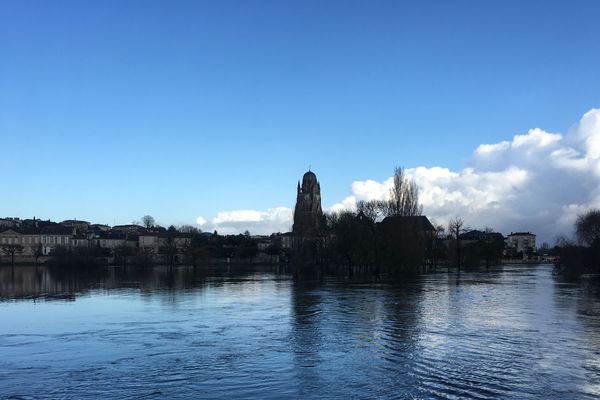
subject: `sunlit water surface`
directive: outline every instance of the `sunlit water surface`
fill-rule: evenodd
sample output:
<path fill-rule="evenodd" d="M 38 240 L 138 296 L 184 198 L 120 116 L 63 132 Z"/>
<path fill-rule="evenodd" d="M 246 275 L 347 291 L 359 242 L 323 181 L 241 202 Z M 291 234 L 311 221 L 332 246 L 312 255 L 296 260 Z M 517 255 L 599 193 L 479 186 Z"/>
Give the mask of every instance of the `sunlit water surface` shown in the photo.
<path fill-rule="evenodd" d="M 141 271 L 113 268 L 100 273 L 67 273 L 32 267 L 0 268 L 0 398 L 253 398 L 257 399 L 308 398 L 502 398 L 589 399 L 600 397 L 600 289 L 591 283 L 562 281 L 552 276 L 551 266 L 507 266 L 490 271 L 427 274 L 403 281 L 327 278 L 319 281 L 295 282 L 288 274 L 269 268 L 241 271 L 182 268 Z"/>

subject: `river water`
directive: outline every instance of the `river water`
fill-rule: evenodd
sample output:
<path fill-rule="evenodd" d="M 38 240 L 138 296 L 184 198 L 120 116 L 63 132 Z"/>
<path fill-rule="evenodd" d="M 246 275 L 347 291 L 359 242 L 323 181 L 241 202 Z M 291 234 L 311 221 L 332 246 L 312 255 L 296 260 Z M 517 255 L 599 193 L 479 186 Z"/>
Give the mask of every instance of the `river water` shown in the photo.
<path fill-rule="evenodd" d="M 296 283 L 288 273 L 269 268 L 185 268 L 145 270 L 111 268 L 98 272 L 61 272 L 39 267 L 0 267 L 0 398 L 204 398 L 208 399 L 363 398 L 590 399 L 600 397 L 600 287 L 585 281 L 568 282 L 552 276 L 551 266 L 508 266 L 486 271 L 427 274 L 402 281 L 330 278 Z"/>

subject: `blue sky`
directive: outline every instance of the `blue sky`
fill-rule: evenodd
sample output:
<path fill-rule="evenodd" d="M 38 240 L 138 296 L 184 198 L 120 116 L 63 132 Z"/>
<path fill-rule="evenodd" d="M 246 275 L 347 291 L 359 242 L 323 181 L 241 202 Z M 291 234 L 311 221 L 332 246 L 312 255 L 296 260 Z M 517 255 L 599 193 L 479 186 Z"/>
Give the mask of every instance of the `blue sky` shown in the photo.
<path fill-rule="evenodd" d="M 600 105 L 600 3 L 594 1 L 560 2 L 541 1 L 515 2 L 436 1 L 432 2 L 274 1 L 162 2 L 144 1 L 3 1 L 0 9 L 0 169 L 4 170 L 0 214 L 9 216 L 84 219 L 112 224 L 129 222 L 149 213 L 164 224 L 192 223 L 200 215 L 209 220 L 222 211 L 294 207 L 296 182 L 311 164 L 322 183 L 324 206 L 336 204 L 349 195 L 353 181 L 386 181 L 396 165 L 438 167 L 459 171 L 468 166 L 479 144 L 503 142 L 538 126 L 548 132 L 566 132 L 589 110 Z"/>

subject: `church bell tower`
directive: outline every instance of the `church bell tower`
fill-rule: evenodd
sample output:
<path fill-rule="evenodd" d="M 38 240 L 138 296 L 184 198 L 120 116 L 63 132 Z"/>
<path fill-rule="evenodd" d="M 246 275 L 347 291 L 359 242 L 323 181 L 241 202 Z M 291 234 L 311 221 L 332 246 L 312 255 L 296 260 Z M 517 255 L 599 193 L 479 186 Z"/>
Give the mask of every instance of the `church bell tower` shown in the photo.
<path fill-rule="evenodd" d="M 309 236 L 317 236 L 321 228 L 323 218 L 323 214 L 321 206 L 321 202 L 320 185 L 315 174 L 310 170 L 303 175 L 302 184 L 298 181 L 297 194 L 297 200 L 294 212 L 294 218 L 293 231 L 294 235 L 306 237 Z"/>

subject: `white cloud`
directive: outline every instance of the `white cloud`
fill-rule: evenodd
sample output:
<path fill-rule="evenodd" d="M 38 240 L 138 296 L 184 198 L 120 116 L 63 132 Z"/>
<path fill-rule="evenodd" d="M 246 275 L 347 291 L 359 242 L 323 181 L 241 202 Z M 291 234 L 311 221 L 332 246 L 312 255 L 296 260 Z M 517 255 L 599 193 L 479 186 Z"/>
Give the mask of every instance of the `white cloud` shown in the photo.
<path fill-rule="evenodd" d="M 207 222 L 207 220 L 201 216 L 198 216 L 196 220 L 196 223 L 201 226 L 205 225 Z"/>
<path fill-rule="evenodd" d="M 586 113 L 579 122 L 564 136 L 557 133 L 550 133 L 538 128 L 532 129 L 525 134 L 514 136 L 512 140 L 491 144 L 482 144 L 475 151 L 466 169 L 455 171 L 440 167 L 420 167 L 407 169 L 406 174 L 417 182 L 425 214 L 439 223 L 445 224 L 453 216 L 462 216 L 472 228 L 489 226 L 505 233 L 518 230 L 528 230 L 536 232 L 541 240 L 553 241 L 556 236 L 571 233 L 574 220 L 578 214 L 592 207 L 600 207 L 600 109 L 593 109 Z M 387 198 L 392 182 L 390 178 L 382 182 L 368 180 L 352 182 L 350 195 L 342 201 L 333 205 L 331 209 L 353 208 L 356 201 Z"/>
<path fill-rule="evenodd" d="M 284 207 L 274 207 L 265 211 L 249 210 L 236 210 L 219 212 L 210 222 L 206 222 L 206 225 L 201 228 L 207 231 L 217 230 L 220 234 L 236 234 L 248 230 L 253 234 L 270 234 L 274 232 L 287 232 L 291 230 L 293 212 L 290 208 Z"/>
<path fill-rule="evenodd" d="M 535 128 L 530 130 L 527 134 L 523 135 L 517 135 L 513 138 L 512 145 L 513 148 L 524 147 L 534 148 L 532 149 L 538 148 L 545 147 L 558 142 L 563 138 L 560 134 L 554 134 L 545 132 L 539 128 Z"/>
<path fill-rule="evenodd" d="M 262 216 L 259 211 L 251 210 L 235 210 L 231 211 L 219 212 L 216 217 L 212 220 L 213 224 L 217 225 L 219 224 L 235 222 L 256 222 L 260 221 Z"/>
<path fill-rule="evenodd" d="M 509 149 L 510 147 L 510 142 L 506 141 L 505 141 L 495 144 L 483 144 L 478 147 L 475 152 L 477 154 L 484 155 L 492 153 L 503 152 Z"/>
<path fill-rule="evenodd" d="M 420 191 L 420 198 L 425 214 L 436 222 L 445 225 L 451 217 L 460 216 L 473 228 L 491 227 L 503 233 L 520 230 L 528 230 L 536 233 L 540 241 L 553 241 L 556 236 L 572 233 L 573 222 L 578 214 L 592 207 L 600 207 L 600 109 L 592 109 L 565 135 L 547 132 L 539 128 L 531 129 L 526 134 L 515 135 L 512 139 L 493 144 L 481 144 L 474 152 L 465 169 L 453 171 L 443 167 L 420 167 L 406 169 L 407 176 L 415 179 Z M 216 229 L 222 233 L 238 233 L 247 229 L 254 233 L 284 232 L 291 230 L 293 214 L 292 208 L 276 207 L 265 211 L 239 210 L 220 212 L 210 223 L 206 222 L 202 229 Z M 336 211 L 355 208 L 357 200 L 387 199 L 393 180 L 389 178 L 381 182 L 372 180 L 356 181 L 351 184 L 350 193 L 346 198 L 332 205 L 328 210 Z"/>

